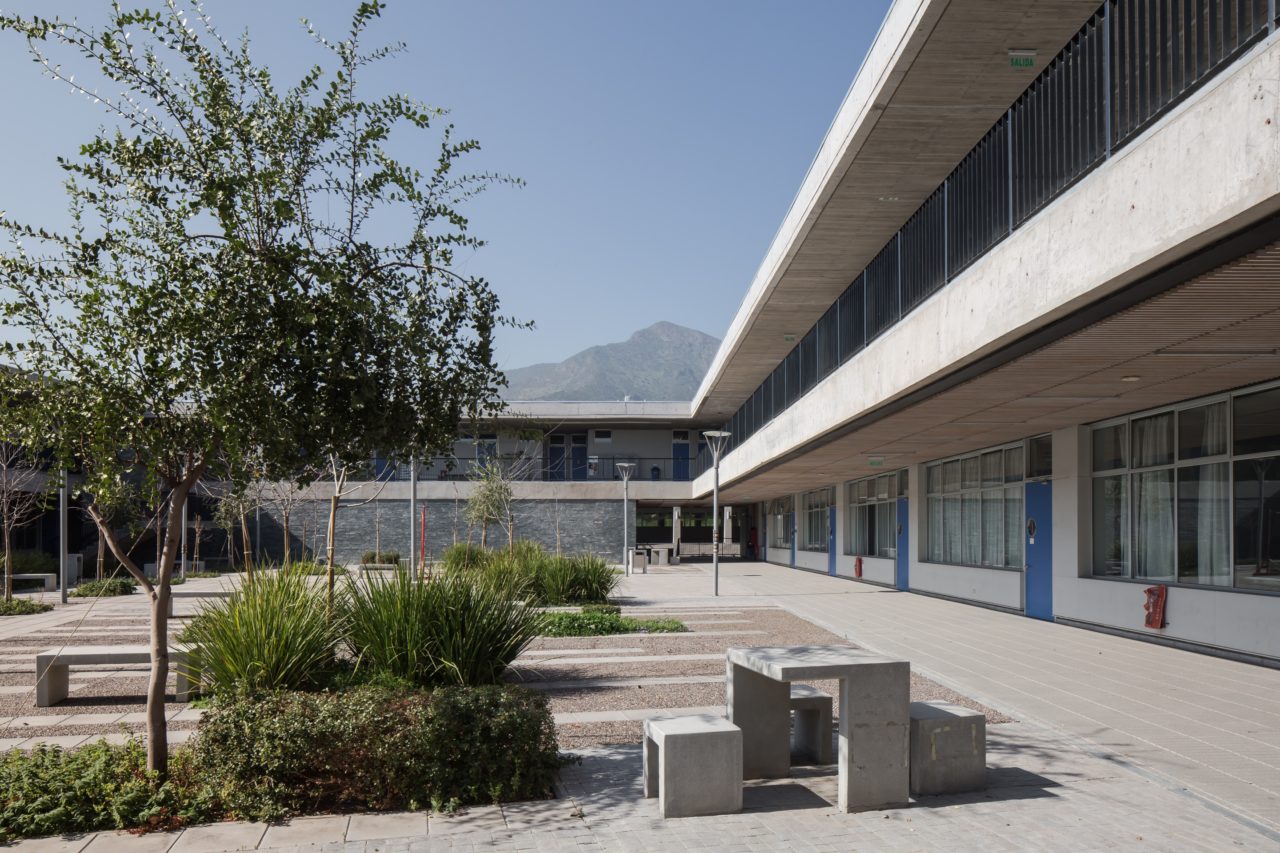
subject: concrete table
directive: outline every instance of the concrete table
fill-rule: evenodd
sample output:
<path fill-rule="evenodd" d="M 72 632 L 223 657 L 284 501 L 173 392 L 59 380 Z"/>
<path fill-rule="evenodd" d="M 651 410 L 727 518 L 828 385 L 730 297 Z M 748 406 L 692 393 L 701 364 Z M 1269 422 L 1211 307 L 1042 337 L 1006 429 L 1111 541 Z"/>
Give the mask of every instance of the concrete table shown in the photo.
<path fill-rule="evenodd" d="M 727 702 L 729 719 L 742 729 L 744 778 L 782 778 L 790 775 L 790 681 L 838 680 L 840 700 L 838 778 L 838 807 L 847 812 L 907 805 L 909 797 L 909 725 L 910 663 L 845 646 L 729 648 L 727 652 Z"/>

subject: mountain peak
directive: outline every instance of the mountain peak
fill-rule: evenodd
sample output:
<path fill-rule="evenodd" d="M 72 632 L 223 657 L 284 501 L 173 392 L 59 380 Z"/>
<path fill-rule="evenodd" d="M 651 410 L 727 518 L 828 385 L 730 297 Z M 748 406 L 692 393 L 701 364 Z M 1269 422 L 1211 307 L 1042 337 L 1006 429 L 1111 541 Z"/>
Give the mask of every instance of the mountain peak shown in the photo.
<path fill-rule="evenodd" d="M 719 346 L 719 340 L 702 332 L 667 321 L 659 321 L 632 334 L 626 341 L 593 346 L 557 363 L 538 364 L 506 371 L 509 387 L 503 396 L 507 400 L 571 400 L 592 401 L 625 399 L 679 401 L 692 399 Z"/>

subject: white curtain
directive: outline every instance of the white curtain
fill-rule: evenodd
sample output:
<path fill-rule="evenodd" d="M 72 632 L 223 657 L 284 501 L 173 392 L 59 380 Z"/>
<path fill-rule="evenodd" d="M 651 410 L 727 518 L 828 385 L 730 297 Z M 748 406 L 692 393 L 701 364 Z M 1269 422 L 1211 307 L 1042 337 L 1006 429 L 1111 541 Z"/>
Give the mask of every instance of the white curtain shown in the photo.
<path fill-rule="evenodd" d="M 1134 576 L 1140 578 L 1173 579 L 1174 524 L 1173 469 L 1164 469 L 1135 474 L 1133 498 L 1134 514 Z"/>
<path fill-rule="evenodd" d="M 1228 469 L 1226 463 L 1218 463 L 1199 467 L 1198 488 L 1196 498 L 1196 528 L 1197 582 L 1204 584 L 1231 585 L 1229 562 L 1229 516 L 1230 502 Z"/>

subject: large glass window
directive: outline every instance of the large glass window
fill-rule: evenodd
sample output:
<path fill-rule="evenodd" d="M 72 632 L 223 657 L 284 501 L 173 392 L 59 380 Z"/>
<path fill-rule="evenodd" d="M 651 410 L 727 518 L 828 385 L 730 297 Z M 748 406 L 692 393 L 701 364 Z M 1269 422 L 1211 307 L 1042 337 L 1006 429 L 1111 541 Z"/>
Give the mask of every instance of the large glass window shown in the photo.
<path fill-rule="evenodd" d="M 833 502 L 833 489 L 825 488 L 805 493 L 802 497 L 802 503 L 804 519 L 801 546 L 805 551 L 827 551 L 829 546 L 830 525 L 829 508 Z"/>
<path fill-rule="evenodd" d="M 992 449 L 930 464 L 926 468 L 926 559 L 933 562 L 996 567 L 1022 567 L 1024 537 L 1023 484 L 1027 454 L 1022 442 L 1015 445 Z M 1049 448 L 1041 441 L 1032 457 L 1037 471 L 1047 475 L 1050 471 Z"/>
<path fill-rule="evenodd" d="M 897 553 L 897 498 L 906 495 L 906 470 L 853 482 L 846 483 L 845 538 L 844 554 L 862 556 L 895 557 Z"/>
<path fill-rule="evenodd" d="M 792 541 L 794 499 L 790 496 L 773 500 L 770 505 L 770 510 L 768 546 L 790 548 Z"/>
<path fill-rule="evenodd" d="M 1095 576 L 1280 591 L 1280 463 L 1280 417 L 1280 388 L 1238 394 L 1229 400 L 1195 401 L 1163 411 L 1141 414 L 1093 428 L 1092 569 Z"/>

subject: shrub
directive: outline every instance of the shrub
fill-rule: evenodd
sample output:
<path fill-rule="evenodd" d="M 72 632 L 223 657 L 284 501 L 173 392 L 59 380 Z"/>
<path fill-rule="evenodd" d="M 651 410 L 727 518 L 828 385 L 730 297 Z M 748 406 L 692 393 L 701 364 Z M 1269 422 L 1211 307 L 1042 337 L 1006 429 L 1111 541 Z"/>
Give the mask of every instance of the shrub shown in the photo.
<path fill-rule="evenodd" d="M 9 601 L 0 600 L 0 616 L 9 616 L 28 615 L 47 612 L 53 609 L 53 605 L 29 599 L 15 598 Z"/>
<path fill-rule="evenodd" d="M 69 752 L 55 746 L 39 745 L 30 754 L 14 749 L 0 756 L 0 843 L 23 837 L 142 827 L 166 828 L 212 817 L 208 803 L 199 793 L 190 771 L 189 752 L 180 749 L 171 758 L 169 780 L 161 785 L 146 770 L 145 749 L 141 741 L 132 738 L 122 745 L 113 745 L 101 740 Z"/>
<path fill-rule="evenodd" d="M 616 615 L 621 615 L 621 606 L 614 604 L 597 604 L 591 603 L 582 605 L 581 610 L 584 613 L 604 613 Z"/>
<path fill-rule="evenodd" d="M 468 543 L 457 543 L 444 550 L 441 559 L 445 572 L 452 571 L 476 569 L 482 568 L 487 561 L 491 553 L 479 546 Z"/>
<path fill-rule="evenodd" d="M 604 603 L 612 596 L 621 580 L 621 575 L 607 564 L 604 559 L 597 556 L 585 554 L 567 558 L 573 566 L 572 570 L 574 582 L 571 592 L 571 597 L 562 603 Z"/>
<path fill-rule="evenodd" d="M 295 561 L 281 566 L 280 571 L 301 576 L 327 576 L 328 572 L 327 563 L 312 561 Z M 334 569 L 335 576 L 343 576 L 348 574 L 345 567 L 335 564 Z"/>
<path fill-rule="evenodd" d="M 222 692 L 317 687 L 331 677 L 337 647 L 342 633 L 342 621 L 329 612 L 323 585 L 312 584 L 305 576 L 290 572 L 262 573 L 224 599 L 203 604 L 198 614 L 183 632 L 180 640 L 189 647 L 189 665 L 194 679 L 211 692 Z"/>
<path fill-rule="evenodd" d="M 68 594 L 74 597 L 106 597 L 133 594 L 137 587 L 137 582 L 131 577 L 111 577 L 100 580 L 83 581 Z"/>
<path fill-rule="evenodd" d="M 424 584 L 401 572 L 388 578 L 370 578 L 366 584 L 350 584 L 345 599 L 347 640 L 358 667 L 404 679 L 418 685 L 479 685 L 496 683 L 505 669 L 538 634 L 542 616 L 528 603 L 518 601 L 519 589 L 498 582 L 491 576 L 467 572 L 442 575 Z"/>
<path fill-rule="evenodd" d="M 42 551 L 34 550 L 14 550 L 13 555 L 13 574 L 57 574 L 59 570 L 57 559 L 53 556 Z M 0 557 L 3 557 L 4 552 L 0 550 Z M 0 564 L 0 570 L 4 566 Z"/>
<path fill-rule="evenodd" d="M 581 612 L 557 612 L 544 614 L 542 632 L 544 636 L 556 637 L 575 636 L 596 636 L 626 633 L 678 633 L 688 630 L 683 623 L 673 619 L 651 620 L 633 618 L 601 610 L 587 610 Z"/>
<path fill-rule="evenodd" d="M 364 565 L 386 565 L 399 566 L 400 560 L 400 555 L 398 551 L 381 551 L 364 551 L 360 562 Z"/>
<path fill-rule="evenodd" d="M 187 572 L 186 577 L 189 579 L 215 579 L 221 577 L 221 573 L 217 571 L 196 571 L 192 570 Z"/>
<path fill-rule="evenodd" d="M 235 817 L 263 820 L 307 812 L 359 809 L 413 809 L 547 797 L 561 765 L 547 695 L 511 685 L 474 688 L 458 687 L 406 694 L 385 688 L 367 687 L 336 693 L 284 693 L 215 701 L 203 720 L 194 748 L 194 767 L 213 793 Z"/>

